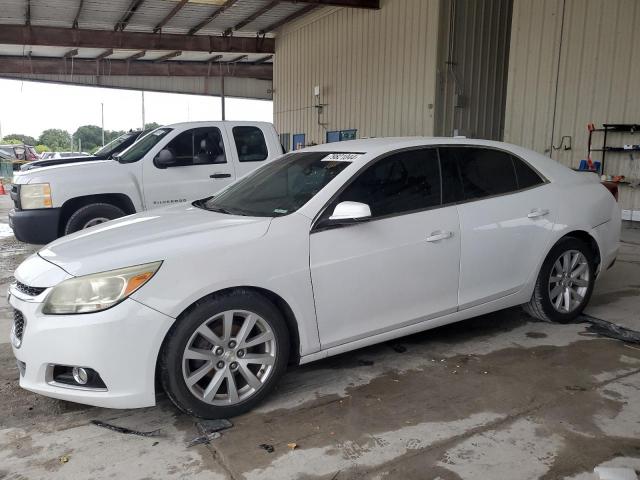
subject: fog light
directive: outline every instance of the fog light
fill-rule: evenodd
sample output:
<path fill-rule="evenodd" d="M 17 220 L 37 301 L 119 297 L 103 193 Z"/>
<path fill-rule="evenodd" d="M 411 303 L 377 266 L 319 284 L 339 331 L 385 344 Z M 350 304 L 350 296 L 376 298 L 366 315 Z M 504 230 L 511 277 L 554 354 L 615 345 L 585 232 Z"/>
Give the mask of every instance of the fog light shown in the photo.
<path fill-rule="evenodd" d="M 73 367 L 72 371 L 72 375 L 75 381 L 79 384 L 84 385 L 87 383 L 88 379 L 88 375 L 87 371 L 83 368 L 79 367 Z"/>

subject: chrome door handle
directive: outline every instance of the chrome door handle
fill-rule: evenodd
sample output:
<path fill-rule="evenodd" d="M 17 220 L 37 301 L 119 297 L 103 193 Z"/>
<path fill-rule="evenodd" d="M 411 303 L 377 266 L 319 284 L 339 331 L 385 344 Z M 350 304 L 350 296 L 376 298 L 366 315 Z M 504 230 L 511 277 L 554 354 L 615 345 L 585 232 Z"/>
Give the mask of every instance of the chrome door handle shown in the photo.
<path fill-rule="evenodd" d="M 225 173 L 215 173 L 211 175 L 210 174 L 210 178 L 215 179 L 226 178 L 230 178 L 231 176 L 231 174 Z"/>
<path fill-rule="evenodd" d="M 550 213 L 548 209 L 534 209 L 526 216 L 529 218 L 536 218 L 544 216 Z"/>
<path fill-rule="evenodd" d="M 431 233 L 431 235 L 427 237 L 426 241 L 429 242 L 435 242 L 453 237 L 453 233 L 449 231 L 435 231 Z"/>

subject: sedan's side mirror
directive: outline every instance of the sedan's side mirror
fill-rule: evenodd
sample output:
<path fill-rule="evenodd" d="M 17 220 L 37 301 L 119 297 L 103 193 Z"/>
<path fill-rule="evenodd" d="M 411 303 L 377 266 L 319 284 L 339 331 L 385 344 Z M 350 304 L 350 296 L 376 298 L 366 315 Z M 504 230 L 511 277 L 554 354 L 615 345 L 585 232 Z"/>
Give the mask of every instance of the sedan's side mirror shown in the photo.
<path fill-rule="evenodd" d="M 154 164 L 159 168 L 165 168 L 173 166 L 176 164 L 176 158 L 174 154 L 171 150 L 167 149 L 162 149 L 154 159 Z"/>
<path fill-rule="evenodd" d="M 360 202 L 344 201 L 336 205 L 332 215 L 328 219 L 333 223 L 349 223 L 353 221 L 357 221 L 367 219 L 371 217 L 371 211 L 369 205 Z"/>

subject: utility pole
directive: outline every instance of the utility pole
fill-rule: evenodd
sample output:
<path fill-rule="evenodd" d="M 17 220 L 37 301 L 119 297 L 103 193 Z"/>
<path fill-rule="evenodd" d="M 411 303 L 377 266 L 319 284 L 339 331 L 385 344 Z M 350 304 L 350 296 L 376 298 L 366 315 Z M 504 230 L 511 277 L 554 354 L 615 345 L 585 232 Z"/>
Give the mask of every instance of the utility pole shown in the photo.
<path fill-rule="evenodd" d="M 106 145 L 105 144 L 105 139 L 104 120 L 104 104 L 105 103 L 101 102 L 101 112 L 102 130 L 102 146 Z"/>
<path fill-rule="evenodd" d="M 144 91 L 145 90 L 141 91 L 141 98 L 142 118 L 142 129 L 144 132 L 146 123 L 145 118 L 145 104 Z"/>
<path fill-rule="evenodd" d="M 225 121 L 226 119 L 225 90 L 225 77 L 221 75 L 221 106 L 222 120 Z"/>

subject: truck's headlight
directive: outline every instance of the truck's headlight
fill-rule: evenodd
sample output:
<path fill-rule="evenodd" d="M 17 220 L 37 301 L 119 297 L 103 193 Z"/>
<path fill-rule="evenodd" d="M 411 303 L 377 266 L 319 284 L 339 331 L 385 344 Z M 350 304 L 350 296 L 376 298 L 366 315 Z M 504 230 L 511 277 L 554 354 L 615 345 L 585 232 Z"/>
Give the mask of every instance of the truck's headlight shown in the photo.
<path fill-rule="evenodd" d="M 70 314 L 94 312 L 104 310 L 113 306 L 125 299 L 151 279 L 160 266 L 162 261 L 146 264 L 68 279 L 55 286 L 46 298 L 43 308 L 43 314 Z"/>
<path fill-rule="evenodd" d="M 22 184 L 20 187 L 20 205 L 22 209 L 33 209 L 52 208 L 52 204 L 51 189 L 49 183 L 43 183 L 39 184 Z"/>

